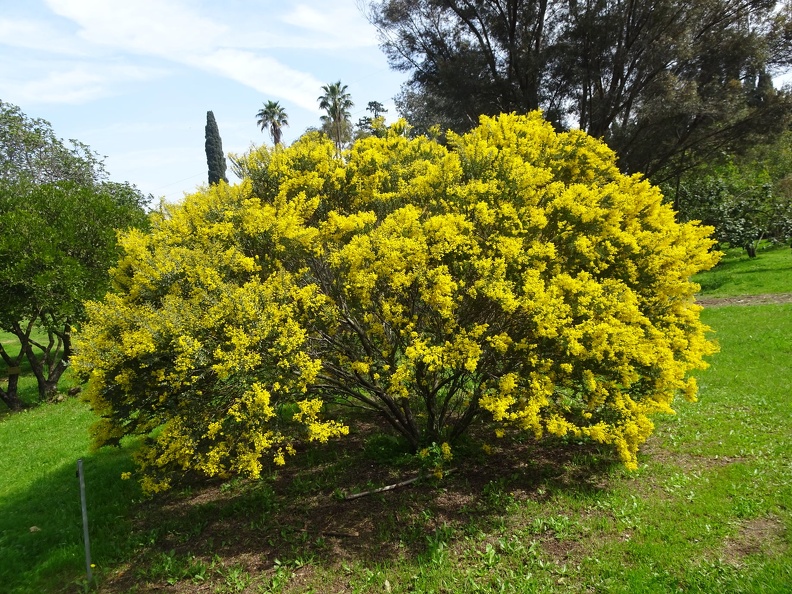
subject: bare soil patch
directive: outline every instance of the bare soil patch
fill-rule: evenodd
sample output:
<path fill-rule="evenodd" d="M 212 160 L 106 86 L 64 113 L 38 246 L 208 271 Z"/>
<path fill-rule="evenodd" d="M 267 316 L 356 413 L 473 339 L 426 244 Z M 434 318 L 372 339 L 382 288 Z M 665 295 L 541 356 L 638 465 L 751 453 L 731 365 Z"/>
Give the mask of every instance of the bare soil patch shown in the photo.
<path fill-rule="evenodd" d="M 738 534 L 733 538 L 725 540 L 724 558 L 728 563 L 738 566 L 745 557 L 756 554 L 760 554 L 770 557 L 777 557 L 786 553 L 788 546 L 785 540 L 785 527 L 780 518 L 773 516 L 751 519 L 743 523 Z"/>
<path fill-rule="evenodd" d="M 696 302 L 704 307 L 743 306 L 773 304 L 781 304 L 792 303 L 792 293 L 776 293 L 774 294 L 747 295 L 732 297 L 697 297 Z"/>
<path fill-rule="evenodd" d="M 719 455 L 711 456 L 698 455 L 670 450 L 662 445 L 662 439 L 655 434 L 646 441 L 640 449 L 640 453 L 647 456 L 657 463 L 674 465 L 684 471 L 689 472 L 717 468 L 748 461 L 750 458 L 746 456 L 723 456 Z"/>

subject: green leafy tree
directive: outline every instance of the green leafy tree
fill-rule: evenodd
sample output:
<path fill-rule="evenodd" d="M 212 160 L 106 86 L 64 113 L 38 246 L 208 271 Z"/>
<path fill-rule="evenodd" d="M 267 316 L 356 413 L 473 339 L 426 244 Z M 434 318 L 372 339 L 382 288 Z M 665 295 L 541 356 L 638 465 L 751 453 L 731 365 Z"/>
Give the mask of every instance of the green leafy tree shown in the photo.
<path fill-rule="evenodd" d="M 323 129 L 334 142 L 338 155 L 344 146 L 351 138 L 350 108 L 354 105 L 347 90 L 347 85 L 342 85 L 339 80 L 338 82 L 322 86 L 323 94 L 317 98 L 320 109 L 325 110 L 327 114 L 322 116 Z"/>
<path fill-rule="evenodd" d="M 71 149 L 58 140 L 45 120 L 27 118 L 16 106 L 2 103 L 0 112 L 4 125 L 0 134 L 0 161 L 2 168 L 0 179 L 0 275 L 0 328 L 13 334 L 19 340 L 19 351 L 14 355 L 0 343 L 0 357 L 6 365 L 7 380 L 5 388 L 0 388 L 0 398 L 10 409 L 17 410 L 23 405 L 18 393 L 20 366 L 26 360 L 36 378 L 40 397 L 45 398 L 54 391 L 71 355 L 71 331 L 84 315 L 82 300 L 101 296 L 109 287 L 108 269 L 117 259 L 115 229 L 145 224 L 144 197 L 133 186 L 108 182 L 100 160 L 84 145 L 73 141 Z"/>
<path fill-rule="evenodd" d="M 480 126 L 464 136 L 450 134 L 447 147 L 423 137 L 406 139 L 402 121 L 384 138 L 370 136 L 355 143 L 342 160 L 335 157 L 336 147 L 321 135 L 306 135 L 285 150 L 266 154 L 257 194 L 247 180 L 236 186 L 214 186 L 193 195 L 155 222 L 151 233 L 132 231 L 122 237 L 123 255 L 114 271 L 115 292 L 88 306 L 90 321 L 82 331 L 74 364 L 80 376 L 90 380 L 86 396 L 102 418 L 93 431 L 97 446 L 127 435 L 157 433 L 138 453 L 146 491 L 164 490 L 188 470 L 210 475 L 236 473 L 257 476 L 268 458 L 280 465 L 302 440 L 323 442 L 347 432 L 339 404 L 356 406 L 401 434 L 415 451 L 448 460 L 456 440 L 476 421 L 500 432 L 569 436 L 611 445 L 628 468 L 636 468 L 636 451 L 652 431 L 652 413 L 669 413 L 676 394 L 695 397 L 696 385 L 688 371 L 705 366 L 702 357 L 715 350 L 705 337 L 689 276 L 714 264 L 708 228 L 678 223 L 657 189 L 642 179 L 619 174 L 612 151 L 581 131 L 558 134 L 537 114 L 482 119 Z"/>
<path fill-rule="evenodd" d="M 207 122 L 205 128 L 205 147 L 208 169 L 208 181 L 210 185 L 219 183 L 221 180 L 228 183 L 226 176 L 226 161 L 222 146 L 222 142 L 216 120 L 212 111 L 207 111 Z"/>
<path fill-rule="evenodd" d="M 786 132 L 775 144 L 750 151 L 744 158 L 727 160 L 704 169 L 700 168 L 687 174 L 676 189 L 676 204 L 681 220 L 699 220 L 715 228 L 714 236 L 719 242 L 744 248 L 750 257 L 756 257 L 759 244 L 763 240 L 784 242 L 792 238 L 792 177 L 789 172 L 792 165 L 792 134 Z"/>
<path fill-rule="evenodd" d="M 479 115 L 514 111 L 520 114 L 540 107 L 551 121 L 563 128 L 579 128 L 607 142 L 617 153 L 622 170 L 647 174 L 659 182 L 725 151 L 739 151 L 782 130 L 792 108 L 788 94 L 772 88 L 772 76 L 788 69 L 792 44 L 789 4 L 764 0 L 646 1 L 598 0 L 594 1 L 528 0 L 381 0 L 370 2 L 369 18 L 379 29 L 383 47 L 392 66 L 411 75 L 396 103 L 418 133 L 426 133 L 433 124 L 459 132 L 475 127 Z"/>
<path fill-rule="evenodd" d="M 278 102 L 268 101 L 257 114 L 257 125 L 259 125 L 262 131 L 268 129 L 274 145 L 280 144 L 282 139 L 282 128 L 288 125 L 288 116 L 284 108 Z"/>
<path fill-rule="evenodd" d="M 23 176 L 34 183 L 46 183 L 70 180 L 82 185 L 91 185 L 106 178 L 106 172 L 99 156 L 86 145 L 75 140 L 71 140 L 67 143 L 57 137 L 48 121 L 38 118 L 30 118 L 15 105 L 0 101 L 0 179 L 15 181 Z"/>

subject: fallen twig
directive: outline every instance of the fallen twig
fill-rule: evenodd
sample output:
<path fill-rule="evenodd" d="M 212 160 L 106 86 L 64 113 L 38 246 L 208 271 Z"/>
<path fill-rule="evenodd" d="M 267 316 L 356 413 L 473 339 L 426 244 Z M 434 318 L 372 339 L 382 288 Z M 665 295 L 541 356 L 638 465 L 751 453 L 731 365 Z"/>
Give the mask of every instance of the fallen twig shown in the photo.
<path fill-rule="evenodd" d="M 425 475 L 420 475 L 413 478 L 379 488 L 358 493 L 344 495 L 343 500 L 351 500 L 370 495 L 388 491 L 414 483 L 421 479 Z M 448 475 L 457 469 L 454 468 L 444 472 L 443 474 Z"/>

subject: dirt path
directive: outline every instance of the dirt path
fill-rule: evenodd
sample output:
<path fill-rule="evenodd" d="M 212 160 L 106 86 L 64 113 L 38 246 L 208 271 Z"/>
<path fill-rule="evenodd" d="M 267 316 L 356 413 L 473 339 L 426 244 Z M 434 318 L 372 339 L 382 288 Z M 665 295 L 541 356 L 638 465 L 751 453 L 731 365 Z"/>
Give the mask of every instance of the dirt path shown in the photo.
<path fill-rule="evenodd" d="M 781 304 L 792 303 L 792 293 L 778 293 L 772 294 L 749 295 L 733 297 L 697 297 L 696 302 L 705 307 L 733 306 L 734 305 L 750 305 Z"/>

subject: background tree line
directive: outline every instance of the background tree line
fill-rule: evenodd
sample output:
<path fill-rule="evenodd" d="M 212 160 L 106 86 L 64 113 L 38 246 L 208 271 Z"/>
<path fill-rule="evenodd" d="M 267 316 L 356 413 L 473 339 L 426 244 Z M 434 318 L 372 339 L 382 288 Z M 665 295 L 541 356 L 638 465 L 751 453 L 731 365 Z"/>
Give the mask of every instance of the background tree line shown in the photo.
<path fill-rule="evenodd" d="M 479 115 L 514 111 L 522 113 L 539 108 L 559 127 L 577 127 L 606 142 L 616 151 L 625 172 L 643 172 L 659 181 L 704 160 L 726 148 L 735 150 L 763 139 L 789 119 L 789 94 L 774 91 L 771 76 L 790 65 L 790 7 L 766 0 L 643 1 L 637 0 L 387 0 L 370 2 L 368 16 L 379 29 L 383 47 L 393 67 L 411 74 L 398 100 L 400 111 L 422 132 L 434 124 L 459 132 L 476 126 Z"/>
<path fill-rule="evenodd" d="M 558 129 L 578 128 L 605 141 L 618 155 L 620 168 L 627 173 L 642 173 L 661 186 L 684 220 L 700 218 L 716 226 L 720 241 L 745 247 L 752 256 L 760 238 L 786 240 L 792 233 L 790 207 L 784 168 L 764 162 L 789 141 L 781 137 L 792 119 L 792 97 L 787 89 L 775 89 L 772 78 L 788 70 L 792 56 L 792 23 L 789 4 L 763 0 L 706 0 L 702 2 L 617 0 L 375 0 L 361 5 L 378 30 L 391 66 L 411 74 L 396 99 L 398 113 L 410 123 L 412 133 L 442 138 L 445 131 L 464 132 L 477 125 L 479 116 L 514 111 L 521 114 L 539 108 Z M 318 101 L 324 112 L 320 130 L 334 141 L 338 153 L 356 138 L 382 132 L 383 105 L 373 100 L 366 109 L 371 113 L 353 125 L 349 110 L 354 104 L 341 81 L 323 86 Z M 287 114 L 277 102 L 269 101 L 259 113 L 257 123 L 271 134 L 274 145 L 280 143 L 282 126 L 288 125 Z"/>
<path fill-rule="evenodd" d="M 689 208 L 682 218 L 702 214 L 702 205 L 691 207 L 692 203 L 712 201 L 717 172 L 736 168 L 761 154 L 751 151 L 752 147 L 774 143 L 789 126 L 792 103 L 788 90 L 775 90 L 772 78 L 788 70 L 792 53 L 792 28 L 789 3 L 766 0 L 659 0 L 376 0 L 367 3 L 367 17 L 376 26 L 391 66 L 410 75 L 397 99 L 397 107 L 419 133 L 449 129 L 461 133 L 477 125 L 479 115 L 514 111 L 521 114 L 540 107 L 558 129 L 579 128 L 604 141 L 618 153 L 620 169 L 628 173 L 642 173 L 663 186 L 677 207 Z M 780 175 L 754 186 L 750 192 L 738 191 L 746 208 L 735 208 L 736 194 L 730 190 L 718 217 L 709 209 L 707 218 L 721 227 L 731 226 L 720 235 L 745 246 L 763 235 L 751 225 L 734 223 L 734 216 L 745 218 L 747 210 L 778 211 Z M 750 185 L 759 179 L 746 170 Z"/>

